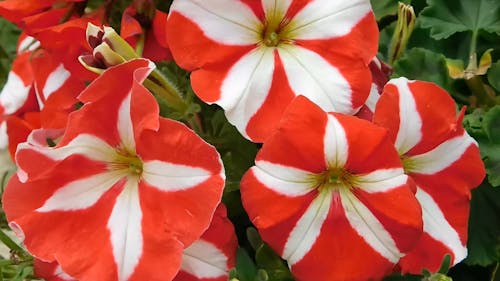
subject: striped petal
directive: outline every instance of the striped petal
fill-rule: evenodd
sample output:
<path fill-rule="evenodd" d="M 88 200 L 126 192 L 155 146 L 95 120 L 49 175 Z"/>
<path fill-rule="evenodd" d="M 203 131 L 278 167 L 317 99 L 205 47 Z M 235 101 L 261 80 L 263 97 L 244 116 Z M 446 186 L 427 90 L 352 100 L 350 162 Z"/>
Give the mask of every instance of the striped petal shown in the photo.
<path fill-rule="evenodd" d="M 237 241 L 233 226 L 227 217 L 225 205 L 221 204 L 217 208 L 216 212 L 210 226 L 200 239 L 196 241 L 184 250 L 183 254 L 181 267 L 179 272 L 173 281 L 191 281 L 198 280 L 223 281 L 228 280 L 229 270 L 234 267 L 235 263 L 237 245 Z"/>
<path fill-rule="evenodd" d="M 354 110 L 351 103 L 351 91 L 349 83 L 336 67 L 328 62 L 319 54 L 298 46 L 294 47 L 280 48 L 279 53 L 282 60 L 291 87 L 296 94 L 304 95 L 317 104 L 325 111 L 332 111 L 344 113 L 353 113 Z"/>
<path fill-rule="evenodd" d="M 410 188 L 408 177 L 404 174 L 398 155 L 384 130 L 368 122 L 349 116 L 324 112 L 305 97 L 297 97 L 289 107 L 279 128 L 264 144 L 257 156 L 256 165 L 245 174 L 241 182 L 242 202 L 250 218 L 266 242 L 287 261 L 295 277 L 299 280 L 369 280 L 382 278 L 416 242 L 421 234 L 422 225 L 421 210 Z M 358 259 L 364 256 L 370 256 L 370 265 L 367 270 L 358 271 Z M 314 159 L 319 163 L 313 171 L 298 168 Z M 274 151 L 286 151 L 283 155 Z"/>
<path fill-rule="evenodd" d="M 246 45 L 258 43 L 258 38 L 262 23 L 260 21 L 248 6 L 244 5 L 241 1 L 219 0 L 187 0 L 185 1 L 174 1 L 170 9 L 170 13 L 176 13 L 180 14 L 196 24 L 203 32 L 207 37 L 222 44 L 229 45 Z"/>
<path fill-rule="evenodd" d="M 400 262 L 403 272 L 419 273 L 424 269 L 437 272 L 445 255 L 450 254 L 454 265 L 466 257 L 467 226 L 470 196 L 470 190 L 480 184 L 485 174 L 484 168 L 476 142 L 465 132 L 461 124 L 463 112 L 457 117 L 455 103 L 448 93 L 434 84 L 420 81 L 410 81 L 405 78 L 392 79 L 386 86 L 375 109 L 374 122 L 387 128 L 404 163 L 405 171 L 418 186 L 416 196 L 423 209 L 424 234 L 414 249 L 407 254 Z"/>
<path fill-rule="evenodd" d="M 370 2 L 366 0 L 346 1 L 339 1 L 317 0 L 315 1 L 310 1 L 301 11 L 296 14 L 287 27 L 287 31 L 292 33 L 294 38 L 301 40 L 308 40 L 329 39 L 346 35 L 352 31 L 355 25 L 371 12 Z M 335 28 L 325 28 L 325 26 L 331 26 Z"/>

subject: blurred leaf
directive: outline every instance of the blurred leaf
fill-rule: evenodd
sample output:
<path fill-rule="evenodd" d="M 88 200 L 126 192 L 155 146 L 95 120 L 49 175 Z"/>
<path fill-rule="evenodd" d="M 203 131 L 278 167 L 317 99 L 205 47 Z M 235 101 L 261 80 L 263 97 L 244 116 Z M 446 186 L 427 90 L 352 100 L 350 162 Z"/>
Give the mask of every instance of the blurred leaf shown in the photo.
<path fill-rule="evenodd" d="M 500 92 L 500 60 L 492 64 L 487 74 L 487 76 L 489 84 L 499 92 Z"/>
<path fill-rule="evenodd" d="M 481 185 L 472 191 L 472 195 L 469 225 L 468 252 L 468 256 L 465 261 L 468 265 L 476 265 L 487 266 L 500 261 L 500 188 L 494 188 L 485 181 Z"/>
<path fill-rule="evenodd" d="M 255 281 L 257 276 L 257 269 L 254 263 L 246 251 L 242 248 L 238 248 L 237 252 L 236 261 L 236 272 L 237 278 L 241 281 Z"/>
<path fill-rule="evenodd" d="M 289 281 L 293 281 L 294 279 L 286 264 L 277 253 L 272 250 L 267 244 L 262 244 L 256 251 L 255 257 L 256 261 L 258 267 L 264 269 L 267 273 L 269 277 L 269 280 Z"/>
<path fill-rule="evenodd" d="M 420 17 L 423 28 L 430 28 L 432 37 L 438 40 L 447 38 L 453 34 L 458 32 L 469 31 L 476 33 L 480 30 L 484 30 L 488 32 L 500 34 L 500 1 L 496 0 L 477 0 L 473 1 L 467 0 L 448 1 L 432 0 L 427 0 L 428 6 L 421 12 Z"/>
<path fill-rule="evenodd" d="M 479 108 L 472 113 L 464 117 L 464 125 L 467 130 L 476 140 L 478 142 L 482 158 L 483 159 L 490 184 L 495 187 L 500 186 L 500 104 L 486 111 Z"/>
<path fill-rule="evenodd" d="M 391 15 L 395 15 L 397 14 L 398 6 L 398 2 L 401 2 L 406 4 L 410 4 L 412 0 L 400 0 L 402 1 L 394 0 L 370 0 L 371 3 L 373 11 L 376 17 L 377 22 L 378 21 L 382 18 Z"/>
<path fill-rule="evenodd" d="M 418 48 L 414 48 L 407 52 L 395 63 L 394 68 L 393 76 L 398 77 L 404 76 L 408 78 L 433 82 L 437 84 L 448 91 L 452 90 L 450 77 L 448 75 L 448 71 L 444 55 L 435 53 L 426 49 Z"/>

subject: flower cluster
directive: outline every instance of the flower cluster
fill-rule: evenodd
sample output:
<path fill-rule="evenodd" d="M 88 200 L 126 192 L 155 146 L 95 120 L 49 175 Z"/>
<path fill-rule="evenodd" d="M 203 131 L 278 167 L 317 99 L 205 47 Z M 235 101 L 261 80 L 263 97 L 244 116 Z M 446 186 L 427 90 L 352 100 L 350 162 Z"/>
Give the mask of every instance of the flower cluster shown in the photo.
<path fill-rule="evenodd" d="M 378 280 L 395 271 L 418 274 L 424 269 L 436 272 L 447 254 L 454 265 L 465 258 L 470 191 L 481 183 L 485 173 L 476 142 L 462 128 L 464 109 L 457 114 L 454 100 L 436 84 L 399 78 L 388 80 L 390 68 L 375 57 L 378 46 L 378 28 L 369 0 L 252 1 L 248 0 L 173 0 L 168 15 L 155 7 L 155 1 L 135 0 L 123 11 L 120 34 L 108 24 L 113 0 L 92 8 L 84 1 L 32 1 L 8 0 L 0 2 L 0 14 L 24 30 L 8 80 L 0 95 L 0 149 L 9 149 L 18 169 L 7 185 L 1 201 L 11 228 L 23 241 L 25 247 L 34 258 L 35 274 L 47 280 L 83 281 L 168 280 L 227 280 L 236 258 L 237 237 L 229 216 L 239 206 L 229 205 L 228 212 L 222 201 L 226 176 L 223 159 L 203 129 L 205 114 L 196 110 L 189 89 L 184 92 L 152 62 L 170 62 L 190 72 L 189 81 L 195 95 L 205 103 L 217 105 L 239 133 L 260 148 L 253 166 L 244 172 L 239 185 L 243 210 L 264 241 L 284 260 L 296 280 Z M 370 260 L 360 267 L 359 260 Z"/>

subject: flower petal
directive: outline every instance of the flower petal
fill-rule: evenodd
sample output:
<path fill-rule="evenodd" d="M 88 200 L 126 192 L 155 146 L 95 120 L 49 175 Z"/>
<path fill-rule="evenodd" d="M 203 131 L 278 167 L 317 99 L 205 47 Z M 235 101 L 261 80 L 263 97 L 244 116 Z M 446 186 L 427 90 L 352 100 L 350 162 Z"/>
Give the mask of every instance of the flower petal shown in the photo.
<path fill-rule="evenodd" d="M 257 43 L 262 24 L 249 7 L 245 5 L 240 1 L 218 0 L 185 0 L 181 1 L 174 1 L 170 9 L 170 13 L 178 13 L 189 19 L 197 25 L 204 33 L 207 37 L 222 44 L 231 45 L 247 45 Z"/>
<path fill-rule="evenodd" d="M 300 94 L 305 96 L 318 105 L 325 111 L 332 111 L 349 114 L 354 113 L 356 109 L 352 107 L 351 95 L 352 95 L 350 84 L 338 70 L 336 67 L 328 62 L 319 54 L 299 46 L 294 46 L 290 47 L 284 47 L 278 49 L 279 54 L 282 61 L 291 87 L 296 94 Z"/>
<path fill-rule="evenodd" d="M 45 201 L 44 205 L 35 210 L 38 212 L 67 211 L 78 210 L 85 209 L 95 204 L 109 188 L 119 181 L 125 174 L 121 171 L 117 172 L 109 172 L 95 175 L 90 177 L 84 178 L 71 182 L 57 190 L 50 198 Z"/>
<path fill-rule="evenodd" d="M 294 38 L 302 40 L 328 39 L 343 36 L 351 32 L 356 24 L 368 14 L 371 10 L 370 2 L 366 0 L 342 1 L 317 0 L 311 1 L 298 13 L 295 16 L 287 27 L 287 31 L 292 33 Z M 325 28 L 325 26 L 330 27 L 332 28 Z"/>
<path fill-rule="evenodd" d="M 110 232 L 110 239 L 113 251 L 113 255 L 117 266 L 118 280 L 128 280 L 133 273 L 135 268 L 138 264 L 143 252 L 142 217 L 142 213 L 139 200 L 138 187 L 138 178 L 128 178 L 121 193 L 117 198 L 111 213 L 107 226 Z"/>
<path fill-rule="evenodd" d="M 290 232 L 283 250 L 282 257 L 288 261 L 289 266 L 292 266 L 303 258 L 310 250 L 316 241 L 316 240 L 321 233 L 322 226 L 328 215 L 332 202 L 332 196 L 331 192 L 324 191 L 319 193 L 317 197 L 313 200 L 307 209 Z"/>
<path fill-rule="evenodd" d="M 207 180 L 212 176 L 211 172 L 201 168 L 158 161 L 148 161 L 143 164 L 143 179 L 149 184 L 162 191 L 175 191 L 187 189 L 197 185 Z"/>
<path fill-rule="evenodd" d="M 399 250 L 395 242 L 391 236 L 380 222 L 366 206 L 350 193 L 341 189 L 340 194 L 342 205 L 345 211 L 347 218 L 351 225 L 362 238 L 377 252 L 392 263 L 397 263 L 403 255 Z"/>

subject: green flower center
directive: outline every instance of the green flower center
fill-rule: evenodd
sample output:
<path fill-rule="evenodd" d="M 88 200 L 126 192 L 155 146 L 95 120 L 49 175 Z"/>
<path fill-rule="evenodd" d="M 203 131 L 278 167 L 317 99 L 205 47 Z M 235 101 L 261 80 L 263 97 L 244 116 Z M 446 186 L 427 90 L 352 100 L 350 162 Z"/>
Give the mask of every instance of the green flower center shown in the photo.
<path fill-rule="evenodd" d="M 283 44 L 291 43 L 291 39 L 289 35 L 290 35 L 286 28 L 288 21 L 282 17 L 276 14 L 272 16 L 269 16 L 264 24 L 262 32 L 262 44 L 268 47 L 276 47 Z"/>
<path fill-rule="evenodd" d="M 320 190 L 332 190 L 337 191 L 341 189 L 351 189 L 354 185 L 355 179 L 354 181 L 354 176 L 349 173 L 349 172 L 342 168 L 331 168 L 326 171 L 320 174 L 317 179 L 317 185 Z"/>
<path fill-rule="evenodd" d="M 112 170 L 122 170 L 126 169 L 132 175 L 136 175 L 141 176 L 143 171 L 143 162 L 135 153 L 123 148 L 118 148 L 117 153 L 114 160 L 110 165 Z"/>

